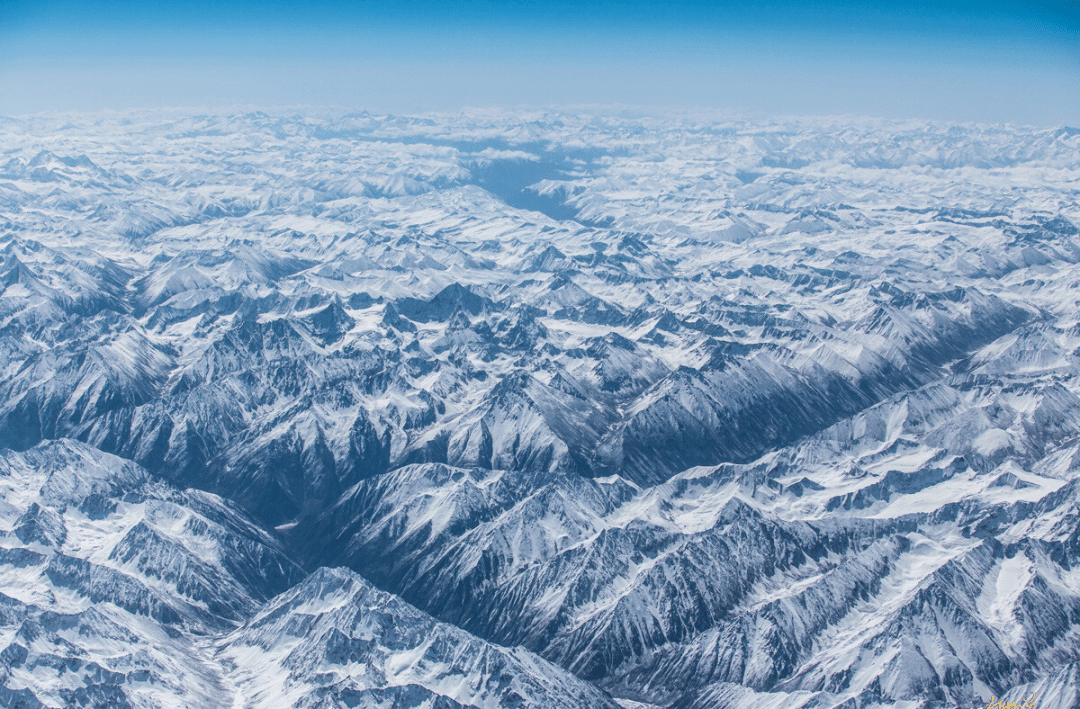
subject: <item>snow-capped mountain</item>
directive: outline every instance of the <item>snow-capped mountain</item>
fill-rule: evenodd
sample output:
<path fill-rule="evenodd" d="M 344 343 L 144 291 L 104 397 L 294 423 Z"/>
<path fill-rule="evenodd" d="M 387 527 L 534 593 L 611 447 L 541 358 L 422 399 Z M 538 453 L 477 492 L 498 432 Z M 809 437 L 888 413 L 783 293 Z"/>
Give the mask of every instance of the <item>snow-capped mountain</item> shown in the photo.
<path fill-rule="evenodd" d="M 0 459 L 0 484 L 3 490 L 0 591 L 2 611 L 5 702 L 10 706 L 232 706 L 223 696 L 227 682 L 201 649 L 208 639 L 241 623 L 275 594 L 301 581 L 305 576 L 278 541 L 217 496 L 195 490 L 181 491 L 152 479 L 140 466 L 70 440 L 46 442 L 23 453 L 6 452 Z"/>
<path fill-rule="evenodd" d="M 758 122 L 691 116 L 481 111 L 427 116 L 145 113 L 5 119 L 0 130 L 0 489 L 1 697 L 21 706 L 492 707 L 690 707 L 984 707 L 992 697 L 1030 698 L 1051 709 L 1075 707 L 1080 656 L 1080 209 L 1076 197 L 1080 144 L 1076 131 L 846 119 Z"/>
<path fill-rule="evenodd" d="M 245 625 L 224 639 L 217 656 L 232 668 L 249 707 L 336 707 L 340 706 L 437 707 L 448 709 L 468 706 L 492 709 L 499 707 L 552 707 L 616 709 L 618 705 L 601 691 L 521 648 L 503 648 L 483 641 L 455 627 L 441 623 L 394 596 L 379 590 L 349 570 L 322 568 L 265 607 Z"/>

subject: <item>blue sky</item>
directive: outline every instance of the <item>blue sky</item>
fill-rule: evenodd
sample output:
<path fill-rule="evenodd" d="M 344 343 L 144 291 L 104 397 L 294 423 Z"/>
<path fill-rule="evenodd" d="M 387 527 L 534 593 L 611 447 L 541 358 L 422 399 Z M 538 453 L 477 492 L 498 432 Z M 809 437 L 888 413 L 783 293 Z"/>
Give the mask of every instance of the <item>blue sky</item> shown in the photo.
<path fill-rule="evenodd" d="M 401 112 L 492 105 L 515 106 L 606 104 L 720 109 L 771 114 L 858 114 L 965 121 L 1017 122 L 1041 125 L 1080 124 L 1080 2 L 758 2 L 523 0 L 412 1 L 316 0 L 301 3 L 246 0 L 110 0 L 0 0 L 0 114 L 15 114 L 42 110 L 172 106 L 317 105 Z"/>

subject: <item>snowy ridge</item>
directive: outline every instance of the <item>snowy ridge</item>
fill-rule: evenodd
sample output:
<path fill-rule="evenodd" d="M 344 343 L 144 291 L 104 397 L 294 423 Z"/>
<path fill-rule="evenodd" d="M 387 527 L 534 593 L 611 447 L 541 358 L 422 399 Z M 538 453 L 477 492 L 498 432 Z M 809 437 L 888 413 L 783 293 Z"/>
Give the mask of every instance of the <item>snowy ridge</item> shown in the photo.
<path fill-rule="evenodd" d="M 221 698 L 222 674 L 201 648 L 202 636 L 232 627 L 275 593 L 299 581 L 304 576 L 277 541 L 215 496 L 196 491 L 182 492 L 152 481 L 140 467 L 79 443 L 63 440 L 42 444 L 22 454 L 7 451 L 0 460 L 0 478 L 5 502 L 0 519 L 0 600 L 3 604 L 4 684 L 10 701 L 33 707 L 88 706 L 232 706 Z"/>
<path fill-rule="evenodd" d="M 378 706 L 411 707 L 474 707 L 492 709 L 503 706 L 614 709 L 617 705 L 600 691 L 526 651 L 502 648 L 483 642 L 454 627 L 439 622 L 378 589 L 348 570 L 323 568 L 261 610 L 251 621 L 224 639 L 218 650 L 218 657 L 233 668 L 240 689 L 250 686 L 248 707 L 296 707 Z"/>

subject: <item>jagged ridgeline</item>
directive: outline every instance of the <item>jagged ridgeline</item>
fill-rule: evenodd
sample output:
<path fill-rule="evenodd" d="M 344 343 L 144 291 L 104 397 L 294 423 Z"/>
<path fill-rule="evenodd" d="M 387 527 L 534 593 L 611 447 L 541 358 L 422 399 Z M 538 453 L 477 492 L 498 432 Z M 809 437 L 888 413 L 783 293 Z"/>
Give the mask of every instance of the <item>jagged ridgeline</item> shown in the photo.
<path fill-rule="evenodd" d="M 751 122 L 486 112 L 443 116 L 161 113 L 0 120 L 0 707 L 342 709 L 754 709 L 985 708 L 993 698 L 1070 709 L 1080 704 L 1080 550 L 1080 135 L 1077 130 L 850 121 Z"/>

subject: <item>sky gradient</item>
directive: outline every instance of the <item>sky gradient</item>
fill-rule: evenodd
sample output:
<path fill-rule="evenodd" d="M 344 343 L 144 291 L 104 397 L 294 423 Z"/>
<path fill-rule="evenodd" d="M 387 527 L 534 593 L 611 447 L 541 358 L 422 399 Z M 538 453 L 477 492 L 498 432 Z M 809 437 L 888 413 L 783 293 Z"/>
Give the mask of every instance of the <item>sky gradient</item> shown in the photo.
<path fill-rule="evenodd" d="M 211 107 L 312 105 L 401 112 L 483 106 L 531 106 L 613 104 L 787 114 L 848 114 L 1043 125 L 1080 124 L 1080 2 L 918 2 L 894 4 L 849 1 L 738 3 L 673 0 L 666 2 L 547 1 L 386 2 L 326 0 L 279 2 L 184 0 L 154 3 L 127 0 L 5 0 L 0 3 L 0 115 L 43 111 L 175 106 Z"/>

